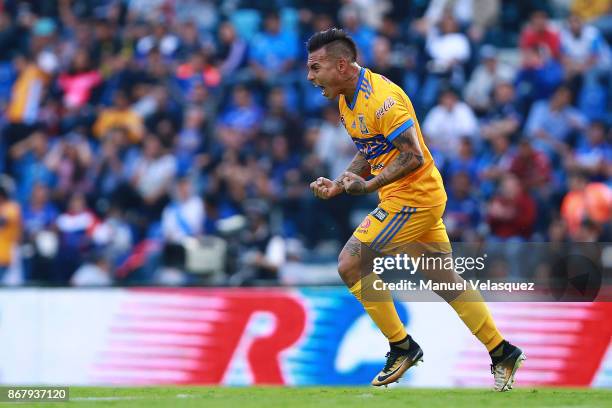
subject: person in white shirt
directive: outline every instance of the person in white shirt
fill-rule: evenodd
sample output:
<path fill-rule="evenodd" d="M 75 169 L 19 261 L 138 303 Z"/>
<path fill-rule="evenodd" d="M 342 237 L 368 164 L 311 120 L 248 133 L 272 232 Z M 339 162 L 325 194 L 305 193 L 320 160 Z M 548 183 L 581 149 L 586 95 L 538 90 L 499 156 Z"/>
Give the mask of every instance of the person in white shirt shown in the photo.
<path fill-rule="evenodd" d="M 176 186 L 173 199 L 164 209 L 162 213 L 161 224 L 162 234 L 165 241 L 180 244 L 187 237 L 195 237 L 202 234 L 205 217 L 205 213 L 203 201 L 201 198 L 193 193 L 192 184 L 190 179 L 185 177 L 178 180 Z"/>
<path fill-rule="evenodd" d="M 514 78 L 515 74 L 514 70 L 509 66 L 499 61 L 497 55 L 497 50 L 492 45 L 484 45 L 480 50 L 479 55 L 481 59 L 480 63 L 473 72 L 464 90 L 464 97 L 467 103 L 473 108 L 479 112 L 486 112 L 490 107 L 493 101 L 493 91 L 496 84 L 502 82 L 512 82 Z"/>
<path fill-rule="evenodd" d="M 427 115 L 423 123 L 423 132 L 428 146 L 447 157 L 452 157 L 458 154 L 459 143 L 462 137 L 471 137 L 474 142 L 478 131 L 478 125 L 476 117 L 471 108 L 464 102 L 460 101 L 457 92 L 451 88 L 447 88 L 441 92 L 439 104 L 432 109 Z"/>

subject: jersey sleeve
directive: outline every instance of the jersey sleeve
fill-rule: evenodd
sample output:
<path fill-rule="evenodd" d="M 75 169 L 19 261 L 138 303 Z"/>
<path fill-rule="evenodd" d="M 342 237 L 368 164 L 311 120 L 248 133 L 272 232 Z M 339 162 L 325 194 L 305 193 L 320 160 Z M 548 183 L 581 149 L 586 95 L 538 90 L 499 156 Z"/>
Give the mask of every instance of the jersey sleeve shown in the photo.
<path fill-rule="evenodd" d="M 403 96 L 397 92 L 391 92 L 381 105 L 376 108 L 375 116 L 378 127 L 380 133 L 384 135 L 387 140 L 392 141 L 402 132 L 414 125 L 414 119 Z"/>

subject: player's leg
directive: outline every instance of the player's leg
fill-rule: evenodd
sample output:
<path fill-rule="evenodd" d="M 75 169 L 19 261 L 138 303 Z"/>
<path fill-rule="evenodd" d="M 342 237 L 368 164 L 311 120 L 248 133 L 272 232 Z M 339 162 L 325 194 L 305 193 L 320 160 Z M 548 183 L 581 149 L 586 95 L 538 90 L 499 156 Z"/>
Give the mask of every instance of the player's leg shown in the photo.
<path fill-rule="evenodd" d="M 479 291 L 471 288 L 464 291 L 437 291 L 436 293 L 449 303 L 463 322 L 485 347 L 490 354 L 492 361 L 491 368 L 495 378 L 495 388 L 499 391 L 504 391 L 512 388 L 515 373 L 526 357 L 519 348 L 506 341 L 497 328 L 491 313 Z M 431 262 L 430 265 L 452 265 L 452 262 L 445 262 L 446 258 L 452 257 L 450 246 L 444 225 L 441 218 L 443 208 L 433 209 L 434 216 L 439 212 L 439 219 L 431 229 L 418 239 L 420 250 L 429 258 L 442 258 L 440 262 Z M 426 278 L 439 283 L 453 283 L 464 282 L 463 278 L 451 268 L 425 268 L 420 271 Z"/>
<path fill-rule="evenodd" d="M 341 277 L 351 292 L 362 304 L 368 314 L 390 342 L 397 342 L 406 337 L 406 331 L 396 311 L 390 292 L 383 290 L 376 290 L 378 278 L 377 274 L 365 272 L 367 267 L 363 264 L 368 262 L 368 251 L 362 243 L 353 235 L 347 242 L 339 256 L 338 263 L 338 271 Z"/>
<path fill-rule="evenodd" d="M 422 351 L 416 342 L 407 334 L 396 310 L 390 291 L 381 289 L 380 285 L 382 281 L 373 271 L 371 262 L 376 253 L 370 249 L 370 244 L 391 232 L 401 224 L 409 216 L 406 211 L 394 213 L 383 210 L 377 213 L 376 209 L 372 214 L 368 215 L 357 229 L 340 253 L 338 270 L 341 277 L 352 293 L 362 304 L 366 312 L 390 342 L 390 350 L 387 356 L 387 362 L 379 374 L 373 379 L 372 384 L 376 386 L 384 385 L 397 381 L 404 373 L 408 369 L 422 359 Z"/>

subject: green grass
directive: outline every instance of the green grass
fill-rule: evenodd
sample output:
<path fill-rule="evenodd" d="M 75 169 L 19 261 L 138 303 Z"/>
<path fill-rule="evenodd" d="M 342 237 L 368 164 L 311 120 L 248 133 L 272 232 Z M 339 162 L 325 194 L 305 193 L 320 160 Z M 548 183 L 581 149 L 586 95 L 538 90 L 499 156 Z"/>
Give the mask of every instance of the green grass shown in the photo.
<path fill-rule="evenodd" d="M 425 407 L 429 408 L 438 407 L 486 407 L 490 408 L 511 407 L 527 408 L 532 407 L 612 407 L 612 390 L 570 389 L 516 389 L 506 393 L 498 393 L 483 389 L 421 389 L 401 388 L 377 389 L 366 387 L 304 387 L 300 388 L 278 387 L 244 387 L 234 388 L 212 387 L 161 387 L 139 388 L 79 387 L 70 387 L 70 402 L 46 404 L 19 404 L 20 407 L 28 406 L 37 407 L 45 406 L 54 407 L 68 406 L 107 407 L 225 407 L 236 408 L 259 407 L 269 408 L 278 407 L 320 407 L 331 408 L 335 407 L 348 408 L 361 407 L 376 408 L 399 407 L 406 408 Z"/>

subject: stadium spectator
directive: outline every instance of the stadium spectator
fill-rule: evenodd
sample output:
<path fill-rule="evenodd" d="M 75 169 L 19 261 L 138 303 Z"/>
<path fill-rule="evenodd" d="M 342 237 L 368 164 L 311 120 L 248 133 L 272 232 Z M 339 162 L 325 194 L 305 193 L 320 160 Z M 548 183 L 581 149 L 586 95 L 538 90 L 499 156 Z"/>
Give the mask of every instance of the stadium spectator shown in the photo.
<path fill-rule="evenodd" d="M 536 47 L 521 50 L 521 66 L 515 81 L 515 86 L 521 114 L 526 115 L 534 102 L 549 98 L 563 81 L 563 70 L 561 64 L 555 60 L 545 55 L 543 51 Z"/>
<path fill-rule="evenodd" d="M 611 6 L 609 0 L 573 0 L 571 5 L 571 9 L 572 13 L 585 20 L 585 21 L 589 21 L 602 16 L 609 12 Z"/>
<path fill-rule="evenodd" d="M 103 138 L 112 128 L 120 127 L 127 130 L 127 135 L 129 143 L 137 143 L 143 138 L 144 127 L 142 119 L 139 115 L 130 108 L 128 96 L 122 91 L 117 91 L 114 96 L 113 106 L 102 110 L 93 126 L 93 132 L 96 137 Z"/>
<path fill-rule="evenodd" d="M 71 65 L 66 73 L 59 74 L 58 83 L 64 94 L 63 99 L 64 107 L 73 113 L 84 107 L 90 99 L 92 94 L 92 90 L 101 83 L 103 79 L 100 73 L 91 67 L 87 51 L 79 48 L 74 55 Z"/>
<path fill-rule="evenodd" d="M 4 181 L 0 186 L 0 282 L 2 282 L 7 272 L 14 262 L 15 250 L 20 241 L 22 225 L 21 216 L 21 206 L 10 198 L 9 190 Z"/>
<path fill-rule="evenodd" d="M 532 197 L 522 188 L 520 180 L 514 175 L 510 174 L 506 174 L 501 181 L 499 192 L 493 197 L 487 208 L 487 221 L 494 236 L 501 239 L 518 238 L 528 240 L 531 236 L 536 219 L 536 204 Z"/>
<path fill-rule="evenodd" d="M 489 141 L 496 136 L 502 136 L 508 138 L 514 138 L 522 123 L 522 117 L 517 108 L 514 88 L 511 83 L 502 81 L 496 84 L 493 93 L 493 99 L 489 105 L 486 113 L 482 119 L 480 130 L 482 138 Z"/>
<path fill-rule="evenodd" d="M 535 146 L 542 150 L 552 158 L 558 155 L 562 155 L 568 151 L 570 145 L 580 132 L 584 130 L 586 125 L 586 121 L 583 114 L 571 105 L 572 97 L 571 90 L 566 86 L 561 86 L 555 92 L 549 101 L 540 101 L 535 103 L 531 109 L 525 125 L 525 131 L 528 137 L 533 139 Z"/>
<path fill-rule="evenodd" d="M 464 102 L 460 100 L 456 90 L 449 88 L 441 92 L 438 105 L 433 108 L 427 115 L 423 123 L 423 130 L 429 147 L 449 157 L 455 156 L 458 152 L 461 137 L 469 137 L 474 139 L 477 137 L 478 127 L 476 116 L 470 107 Z"/>
<path fill-rule="evenodd" d="M 131 167 L 130 184 L 120 187 L 122 198 L 127 207 L 133 210 L 140 208 L 145 211 L 140 213 L 150 221 L 158 219 L 168 200 L 168 194 L 176 173 L 176 158 L 170 154 L 162 144 L 158 137 L 151 135 L 144 140 L 142 153 L 135 158 Z"/>
<path fill-rule="evenodd" d="M 83 262 L 89 250 L 91 249 L 93 232 L 98 222 L 97 216 L 87 207 L 84 195 L 76 193 L 69 197 L 66 211 L 60 214 L 56 220 L 55 227 L 58 232 L 59 245 L 56 260 L 56 264 L 48 272 L 48 280 L 56 284 L 66 284 Z"/>
<path fill-rule="evenodd" d="M 49 199 L 49 190 L 44 184 L 35 184 L 28 202 L 23 208 L 23 242 L 31 248 L 31 255 L 24 257 L 25 280 L 31 282 L 43 282 L 48 278 L 47 273 L 53 266 L 53 259 L 56 254 L 57 236 L 53 230 L 55 222 L 60 213 L 57 208 Z"/>
<path fill-rule="evenodd" d="M 546 56 L 559 60 L 561 56 L 561 49 L 559 33 L 550 23 L 548 13 L 544 10 L 536 10 L 531 14 L 529 22 L 525 27 L 521 33 L 520 42 L 520 46 L 523 51 L 534 47 L 544 51 Z"/>
<path fill-rule="evenodd" d="M 163 210 L 161 218 L 161 229 L 162 235 L 166 242 L 174 244 L 181 244 L 186 237 L 196 237 L 200 235 L 205 222 L 205 215 L 203 202 L 201 198 L 193 193 L 192 181 L 188 178 L 184 177 L 177 181 L 174 189 L 173 198 Z"/>
<path fill-rule="evenodd" d="M 509 137 L 499 134 L 495 134 L 489 140 L 489 146 L 483 152 L 478 162 L 478 173 L 480 184 L 480 188 L 484 197 L 490 198 L 496 190 L 497 184 L 501 179 L 509 170 L 512 157 L 514 152 L 510 142 Z"/>
<path fill-rule="evenodd" d="M 111 266 L 105 258 L 97 254 L 89 255 L 89 259 L 77 269 L 70 279 L 70 285 L 77 287 L 96 287 L 111 286 L 113 282 Z"/>
<path fill-rule="evenodd" d="M 281 87 L 275 87 L 270 90 L 267 99 L 267 109 L 263 116 L 261 127 L 261 132 L 266 135 L 283 134 L 287 136 L 291 151 L 296 152 L 302 152 L 302 122 L 293 107 L 289 106 L 287 99 L 285 90 Z"/>
<path fill-rule="evenodd" d="M 607 0 L 574 0 L 571 9 L 573 14 L 577 15 L 590 24 L 598 28 L 606 38 L 608 42 L 612 42 L 612 4 Z"/>
<path fill-rule="evenodd" d="M 176 52 L 178 58 L 183 59 L 193 54 L 197 54 L 205 48 L 198 32 L 198 28 L 194 21 L 190 20 L 178 26 L 179 41 L 178 49 Z"/>
<path fill-rule="evenodd" d="M 8 123 L 4 128 L 2 134 L 2 141 L 7 151 L 12 145 L 30 134 L 37 119 L 43 95 L 49 79 L 47 74 L 32 60 L 23 56 L 17 56 L 14 61 L 14 66 L 17 73 L 17 77 L 11 89 L 11 96 L 6 111 L 3 115 Z"/>
<path fill-rule="evenodd" d="M 584 25 L 580 17 L 571 14 L 568 19 L 566 24 L 561 31 L 561 40 L 562 60 L 566 77 L 571 85 L 573 91 L 577 96 L 578 105 L 589 118 L 603 118 L 606 112 L 606 96 L 605 84 L 611 79 L 610 70 L 612 61 L 609 47 L 597 28 L 590 25 Z"/>
<path fill-rule="evenodd" d="M 591 73 L 600 74 L 602 70 L 608 69 L 610 64 L 610 56 L 609 49 L 605 40 L 596 28 L 590 25 L 585 25 L 580 17 L 574 15 L 570 15 L 567 20 L 561 31 L 560 37 L 561 43 L 562 61 L 567 75 L 570 79 L 576 76 L 587 76 Z"/>
<path fill-rule="evenodd" d="M 161 54 L 166 61 L 171 61 L 174 57 L 180 45 L 180 41 L 178 37 L 169 31 L 168 22 L 166 21 L 160 16 L 158 21 L 154 23 L 151 34 L 141 38 L 136 44 L 136 51 L 139 56 L 146 56 L 154 49 L 159 50 Z"/>
<path fill-rule="evenodd" d="M 427 63 L 427 75 L 422 85 L 420 101 L 423 108 L 429 109 L 433 104 L 443 83 L 446 82 L 455 87 L 460 88 L 464 86 L 465 80 L 464 64 L 469 60 L 471 53 L 469 41 L 466 35 L 459 31 L 459 27 L 451 14 L 445 14 L 439 24 L 429 29 L 426 38 L 425 49 L 430 59 Z"/>
<path fill-rule="evenodd" d="M 391 43 L 387 37 L 379 36 L 375 38 L 373 45 L 373 60 L 372 70 L 388 78 L 392 82 L 401 86 L 404 79 L 404 71 L 400 66 L 396 65 L 392 59 L 391 47 Z"/>
<path fill-rule="evenodd" d="M 444 13 L 450 13 L 468 33 L 471 40 L 475 42 L 480 42 L 486 34 L 487 30 L 493 26 L 497 20 L 500 12 L 501 1 L 497 0 L 461 0 L 457 1 L 449 0 L 432 0 L 429 4 L 422 19 L 418 20 L 415 24 L 417 30 L 424 33 L 432 26 L 437 25 L 443 18 Z"/>
<path fill-rule="evenodd" d="M 458 171 L 453 174 L 451 178 L 450 188 L 448 191 L 448 200 L 444 216 L 444 220 L 449 238 L 453 242 L 475 242 L 481 217 L 480 203 L 475 193 L 474 185 L 470 175 L 466 172 L 462 171 Z"/>
<path fill-rule="evenodd" d="M 220 225 L 251 212 L 245 204 L 252 199 L 267 203 L 264 223 L 271 235 L 300 240 L 307 247 L 302 260 L 325 258 L 355 228 L 354 222 L 374 195 L 351 201 L 346 195 L 328 202 L 314 202 L 306 189 L 313 175 L 339 176 L 356 150 L 329 102 L 305 79 L 303 42 L 314 32 L 339 24 L 355 36 L 363 64 L 403 87 L 413 101 L 427 141 L 447 184 L 449 220 L 455 238 L 493 240 L 506 235 L 528 236 L 527 229 L 518 231 L 513 220 L 496 219 L 487 232 L 487 208 L 516 208 L 530 200 L 504 198 L 498 191 L 515 173 L 538 204 L 537 222 L 531 226 L 534 240 L 551 233 L 557 240 L 570 239 L 559 225 L 577 214 L 588 214 L 567 222 L 574 240 L 606 239 L 604 187 L 612 173 L 609 141 L 610 57 L 609 1 L 573 1 L 569 19 L 568 1 L 437 0 L 412 2 L 362 0 L 342 3 L 326 0 L 274 2 L 150 1 L 33 2 L 17 6 L 10 1 L 0 16 L 0 172 L 15 180 L 14 197 L 23 210 L 24 244 L 34 247 L 33 257 L 22 251 L 26 281 L 68 283 L 68 276 L 85 262 L 91 268 L 102 255 L 115 282 L 153 283 L 163 259 L 162 211 L 168 207 L 168 194 L 185 176 L 192 180 L 194 193 L 205 195 L 205 233 L 228 234 Z M 81 219 L 64 210 L 72 193 L 82 195 L 99 220 L 73 262 L 56 262 L 57 231 L 51 231 L 60 219 Z M 574 195 L 577 171 L 595 186 Z M 473 206 L 483 209 L 480 222 L 467 215 Z M 274 268 L 260 272 L 274 281 Z M 499 57 L 484 43 L 500 46 Z M 565 78 L 571 92 L 559 87 Z M 557 21 L 550 23 L 542 8 Z M 450 84 L 455 92 L 440 92 Z M 519 43 L 518 34 L 529 15 Z M 553 27 L 561 23 L 560 37 Z M 62 260 L 68 259 L 62 242 Z M 259 269 L 245 262 L 245 269 Z"/>
<path fill-rule="evenodd" d="M 184 117 L 183 126 L 177 136 L 174 144 L 173 153 L 177 161 L 177 174 L 183 175 L 194 169 L 195 166 L 200 167 L 205 163 L 200 162 L 196 163 L 198 160 L 198 155 L 204 151 L 206 146 L 210 144 L 210 136 L 206 131 L 207 116 L 199 107 L 191 106 L 185 110 Z"/>
<path fill-rule="evenodd" d="M 314 143 L 314 152 L 328 170 L 327 175 L 332 178 L 338 177 L 344 171 L 353 158 L 357 150 L 353 142 L 346 136 L 344 127 L 340 121 L 338 111 L 335 106 L 327 106 L 323 113 L 323 121 L 318 128 L 316 139 Z"/>
<path fill-rule="evenodd" d="M 607 222 L 608 224 L 612 216 L 612 190 L 606 184 L 600 183 L 589 183 L 585 175 L 579 172 L 574 172 L 569 175 L 569 190 L 563 199 L 561 206 L 561 215 L 563 219 L 567 224 L 570 236 L 575 240 L 579 240 L 581 233 L 581 226 L 586 222 L 592 222 L 598 224 L 601 229 Z"/>
<path fill-rule="evenodd" d="M 251 42 L 250 59 L 250 65 L 257 79 L 263 82 L 279 84 L 294 81 L 291 77 L 291 70 L 295 63 L 298 56 L 297 39 L 294 33 L 287 30 L 281 30 L 281 25 L 280 16 L 275 12 L 269 12 L 266 16 L 264 22 L 264 31 L 258 34 Z"/>
<path fill-rule="evenodd" d="M 224 125 L 237 132 L 242 136 L 250 138 L 256 133 L 260 126 L 263 115 L 263 111 L 255 102 L 251 91 L 243 85 L 234 87 L 233 94 L 233 103 L 228 109 L 221 113 L 220 122 Z"/>
<path fill-rule="evenodd" d="M 192 181 L 188 178 L 184 177 L 177 180 L 173 194 L 173 198 L 164 209 L 161 216 L 161 231 L 164 242 L 162 262 L 165 267 L 174 267 L 180 270 L 184 269 L 186 264 L 186 252 L 185 247 L 186 239 L 199 237 L 202 233 L 205 221 L 204 205 L 202 199 L 193 193 Z"/>
<path fill-rule="evenodd" d="M 599 181 L 604 182 L 608 180 L 612 177 L 612 145 L 610 141 L 609 132 L 605 123 L 598 121 L 594 121 L 589 126 L 586 132 L 586 136 L 581 138 L 577 144 L 576 149 L 565 156 L 565 167 L 568 172 L 573 172 L 578 171 L 587 175 L 591 181 Z"/>
<path fill-rule="evenodd" d="M 453 156 L 452 159 L 447 161 L 443 170 L 445 177 L 451 180 L 456 173 L 463 173 L 468 175 L 471 182 L 477 181 L 477 162 L 475 154 L 475 148 L 473 140 L 468 137 L 462 137 L 459 144 L 457 157 Z"/>
<path fill-rule="evenodd" d="M 210 59 L 202 50 L 191 54 L 187 62 L 178 66 L 176 73 L 177 81 L 183 92 L 188 93 L 192 92 L 195 85 L 201 82 L 208 88 L 213 88 L 218 86 L 221 81 L 221 72 L 208 60 Z"/>
<path fill-rule="evenodd" d="M 359 9 L 353 4 L 350 3 L 343 6 L 338 13 L 342 26 L 353 39 L 357 46 L 359 51 L 358 55 L 358 59 L 363 66 L 371 66 L 374 62 L 373 49 L 373 45 L 375 37 L 375 32 L 368 26 L 364 22 L 359 12 Z"/>
<path fill-rule="evenodd" d="M 9 155 L 15 163 L 13 174 L 15 175 L 17 187 L 16 196 L 19 202 L 23 204 L 27 201 L 31 194 L 35 183 L 42 183 L 50 187 L 55 181 L 55 176 L 50 168 L 46 165 L 45 158 L 48 152 L 49 146 L 47 135 L 40 131 L 35 131 L 26 138 L 15 144 L 9 151 Z"/>
<path fill-rule="evenodd" d="M 244 69 L 246 67 L 248 50 L 248 45 L 246 41 L 237 36 L 236 30 L 231 22 L 227 21 L 221 24 L 219 30 L 219 44 L 216 56 L 220 61 L 219 70 L 225 82 L 231 84 L 234 80 L 244 78 L 247 74 Z"/>
<path fill-rule="evenodd" d="M 529 192 L 542 194 L 551 187 L 549 183 L 551 182 L 552 176 L 550 161 L 544 153 L 534 148 L 531 142 L 527 139 L 522 139 L 519 143 L 516 151 L 510 161 L 509 169 L 520 181 L 524 189 Z"/>
<path fill-rule="evenodd" d="M 479 55 L 481 59 L 481 63 L 474 70 L 464 90 L 464 97 L 466 101 L 476 112 L 483 113 L 487 111 L 491 105 L 493 92 L 495 85 L 501 82 L 512 82 L 515 74 L 512 68 L 498 60 L 497 55 L 497 51 L 493 46 L 485 45 L 480 50 Z"/>
<path fill-rule="evenodd" d="M 242 250 L 240 251 L 243 268 L 241 272 L 231 277 L 230 282 L 242 284 L 253 284 L 259 281 L 264 281 L 271 282 L 278 281 L 278 273 L 286 259 L 286 247 L 285 240 L 280 236 L 272 233 L 267 217 L 268 209 L 265 203 L 257 201 L 252 201 L 247 203 L 245 208 L 248 219 L 248 227 L 241 235 L 240 239 Z"/>
<path fill-rule="evenodd" d="M 45 158 L 45 165 L 50 171 L 54 173 L 55 184 L 54 189 L 54 198 L 60 200 L 66 200 L 69 195 L 75 192 L 86 193 L 90 192 L 92 187 L 89 170 L 93 160 L 93 154 L 89 144 L 82 133 L 75 132 L 67 135 L 52 146 Z"/>

